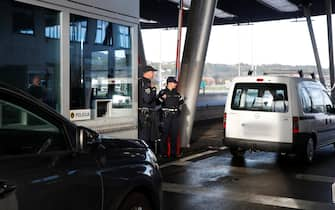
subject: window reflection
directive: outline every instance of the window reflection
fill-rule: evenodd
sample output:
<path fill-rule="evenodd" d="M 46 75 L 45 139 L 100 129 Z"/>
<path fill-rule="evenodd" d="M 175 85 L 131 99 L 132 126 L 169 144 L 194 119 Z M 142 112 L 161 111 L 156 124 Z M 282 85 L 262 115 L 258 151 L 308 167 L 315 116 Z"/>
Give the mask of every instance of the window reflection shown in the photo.
<path fill-rule="evenodd" d="M 113 34 L 112 28 L 112 24 L 111 24 L 108 22 L 100 20 L 97 20 L 96 23 L 97 23 L 96 36 L 95 43 L 100 44 L 108 45 L 112 45 L 113 42 L 112 37 L 112 32 Z"/>
<path fill-rule="evenodd" d="M 79 16 L 75 16 L 71 15 L 70 30 L 70 40 L 73 41 L 81 42 L 82 41 L 86 41 L 87 23 L 87 18 Z"/>
<path fill-rule="evenodd" d="M 120 25 L 116 25 L 115 27 L 117 28 L 118 33 L 116 38 L 117 40 L 117 47 L 124 48 L 130 48 L 130 34 L 129 27 L 124 26 Z"/>
<path fill-rule="evenodd" d="M 71 15 L 71 25 L 76 25 L 80 24 L 84 21 L 86 26 L 85 30 L 85 42 L 78 43 L 76 42 L 71 42 L 70 54 L 71 74 L 71 95 L 70 93 L 71 103 L 70 107 L 72 110 L 79 109 L 91 109 L 91 119 L 102 117 L 113 118 L 113 109 L 127 109 L 132 108 L 132 70 L 130 36 L 130 27 L 119 25 L 104 21 Z"/>
<path fill-rule="evenodd" d="M 59 19 L 57 18 L 57 14 L 50 13 L 46 13 L 48 14 L 45 14 L 45 37 L 48 38 L 56 39 L 60 39 L 60 28 Z"/>
<path fill-rule="evenodd" d="M 0 3 L 0 8 L 6 8 L 9 10 L 2 14 L 0 24 L 0 54 L 2 55 L 0 61 L 0 81 L 26 91 L 38 99 L 59 111 L 60 110 L 59 89 L 60 57 L 60 39 L 45 39 L 46 35 L 46 28 L 52 27 L 59 30 L 59 12 L 35 6 L 17 2 L 10 0 L 2 0 Z M 55 32 L 53 38 L 60 37 Z M 23 36 L 20 34 L 32 35 L 34 36 Z M 50 37 L 53 33 L 49 30 Z"/>
<path fill-rule="evenodd" d="M 13 23 L 13 28 L 15 33 L 23 34 L 28 35 L 34 35 L 34 17 L 33 8 L 23 4 L 17 3 L 14 4 Z"/>

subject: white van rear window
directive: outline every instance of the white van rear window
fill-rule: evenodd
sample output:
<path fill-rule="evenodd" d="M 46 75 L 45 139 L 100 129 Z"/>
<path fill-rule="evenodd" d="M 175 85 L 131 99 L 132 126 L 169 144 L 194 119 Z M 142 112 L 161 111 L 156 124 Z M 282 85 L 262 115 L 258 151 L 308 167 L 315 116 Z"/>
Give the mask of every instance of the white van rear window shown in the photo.
<path fill-rule="evenodd" d="M 268 112 L 288 112 L 288 105 L 287 88 L 285 84 L 271 84 L 261 83 L 263 84 L 255 83 L 237 83 L 234 88 L 233 97 L 231 108 L 235 110 L 263 111 Z"/>

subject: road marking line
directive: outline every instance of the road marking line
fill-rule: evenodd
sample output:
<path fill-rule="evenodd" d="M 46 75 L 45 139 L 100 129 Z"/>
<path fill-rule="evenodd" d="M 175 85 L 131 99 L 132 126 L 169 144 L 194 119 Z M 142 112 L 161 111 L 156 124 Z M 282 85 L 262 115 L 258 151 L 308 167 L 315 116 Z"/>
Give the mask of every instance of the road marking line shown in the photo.
<path fill-rule="evenodd" d="M 179 159 L 179 160 L 167 163 L 160 166 L 161 170 L 163 168 L 165 168 L 169 166 L 175 165 L 184 166 L 182 165 L 184 164 L 180 162 L 188 162 L 190 160 L 201 157 L 207 155 L 211 154 L 216 153 L 219 151 L 217 150 L 209 150 L 201 153 L 196 154 L 183 158 Z M 183 165 L 188 165 L 190 163 L 186 163 L 186 164 Z"/>
<path fill-rule="evenodd" d="M 221 151 L 223 151 L 228 149 L 228 147 L 224 146 L 223 146 L 218 149 Z"/>
<path fill-rule="evenodd" d="M 217 198 L 235 201 L 247 202 L 252 203 L 277 207 L 280 207 L 296 209 L 315 210 L 315 209 L 330 210 L 334 210 L 334 205 L 328 203 L 298 199 L 290 198 L 286 197 L 272 196 L 255 194 L 251 193 L 239 192 L 234 192 L 226 190 L 219 190 L 217 189 L 212 191 L 208 188 L 203 187 L 199 186 L 191 186 L 172 183 L 163 183 L 163 191 L 184 194 L 189 194 L 201 196 L 205 196 L 211 198 Z"/>
<path fill-rule="evenodd" d="M 178 161 L 187 161 L 203 156 L 219 152 L 216 150 L 209 150 L 201 153 L 196 154 L 183 158 L 182 158 Z"/>
<path fill-rule="evenodd" d="M 317 175 L 303 174 L 296 174 L 295 178 L 297 179 L 309 181 L 321 182 L 330 183 L 334 183 L 335 181 L 335 177 L 321 176 Z"/>
<path fill-rule="evenodd" d="M 172 161 L 174 162 L 167 163 L 160 166 L 160 169 L 165 168 L 171 166 L 187 166 L 191 164 L 193 162 L 187 161 Z"/>

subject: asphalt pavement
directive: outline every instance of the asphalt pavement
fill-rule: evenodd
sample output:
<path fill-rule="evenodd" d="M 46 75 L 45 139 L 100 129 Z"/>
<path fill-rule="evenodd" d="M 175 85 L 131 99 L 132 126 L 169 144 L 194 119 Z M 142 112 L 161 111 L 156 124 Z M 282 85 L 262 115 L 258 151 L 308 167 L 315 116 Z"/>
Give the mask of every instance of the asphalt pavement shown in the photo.
<path fill-rule="evenodd" d="M 222 119 L 196 123 L 193 130 L 191 149 L 184 150 L 184 156 L 178 160 L 161 163 L 161 169 L 163 176 L 164 210 L 195 209 L 207 210 L 224 209 L 249 209 L 295 209 L 322 210 L 335 209 L 332 198 L 331 186 L 335 181 L 335 150 L 334 146 L 328 146 L 318 151 L 314 163 L 310 165 L 303 164 L 293 156 L 282 156 L 275 153 L 260 152 L 246 153 L 244 158 L 233 159 L 227 148 L 221 146 L 222 134 Z"/>

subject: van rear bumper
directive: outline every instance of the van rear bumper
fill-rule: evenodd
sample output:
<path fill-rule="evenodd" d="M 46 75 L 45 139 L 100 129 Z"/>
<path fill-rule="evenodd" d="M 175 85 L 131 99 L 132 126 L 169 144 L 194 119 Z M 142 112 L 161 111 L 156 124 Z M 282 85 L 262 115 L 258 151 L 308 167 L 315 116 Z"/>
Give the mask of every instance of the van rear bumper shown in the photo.
<path fill-rule="evenodd" d="M 279 152 L 292 152 L 294 148 L 293 144 L 291 143 L 285 143 L 271 142 L 261 141 L 249 140 L 233 138 L 226 138 L 224 139 L 223 140 L 223 144 L 224 146 L 233 147 L 239 147 L 245 149 L 260 150 L 264 151 Z"/>

